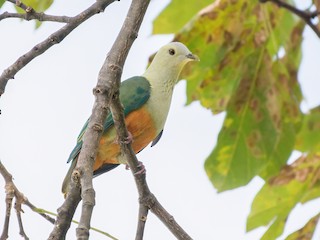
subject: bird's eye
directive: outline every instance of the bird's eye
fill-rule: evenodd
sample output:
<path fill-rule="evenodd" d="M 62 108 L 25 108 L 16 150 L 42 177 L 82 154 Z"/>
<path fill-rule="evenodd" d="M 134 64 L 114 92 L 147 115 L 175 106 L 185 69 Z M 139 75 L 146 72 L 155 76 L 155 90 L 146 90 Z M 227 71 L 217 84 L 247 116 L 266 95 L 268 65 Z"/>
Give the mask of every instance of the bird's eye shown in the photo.
<path fill-rule="evenodd" d="M 175 54 L 175 50 L 171 48 L 170 50 L 169 48 L 169 53 L 170 55 L 174 55 Z"/>

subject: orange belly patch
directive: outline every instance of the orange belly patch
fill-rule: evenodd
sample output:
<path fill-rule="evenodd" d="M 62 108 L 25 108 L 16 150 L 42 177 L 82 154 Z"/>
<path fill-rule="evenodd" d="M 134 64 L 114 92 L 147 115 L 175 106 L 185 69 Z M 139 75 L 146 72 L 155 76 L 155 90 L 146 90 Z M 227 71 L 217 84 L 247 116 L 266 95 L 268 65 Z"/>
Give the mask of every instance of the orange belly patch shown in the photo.
<path fill-rule="evenodd" d="M 135 152 L 136 153 L 140 151 L 156 138 L 157 132 L 152 119 L 148 111 L 143 107 L 139 109 L 128 114 L 125 119 L 126 125 L 133 138 L 132 147 Z M 118 164 L 119 162 L 118 158 L 120 154 L 120 146 L 116 141 L 117 135 L 114 126 L 113 126 L 105 132 L 100 141 L 98 152 L 94 166 L 94 170 L 99 169 L 102 165 L 107 164 Z"/>

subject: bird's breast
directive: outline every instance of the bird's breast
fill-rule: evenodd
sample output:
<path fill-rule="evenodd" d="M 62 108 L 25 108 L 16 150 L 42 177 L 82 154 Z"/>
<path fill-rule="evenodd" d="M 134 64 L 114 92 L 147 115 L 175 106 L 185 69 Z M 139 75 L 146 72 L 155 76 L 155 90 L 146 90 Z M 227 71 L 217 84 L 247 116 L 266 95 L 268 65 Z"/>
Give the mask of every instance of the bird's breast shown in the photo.
<path fill-rule="evenodd" d="M 133 138 L 132 146 L 135 152 L 138 152 L 148 145 L 157 135 L 157 131 L 154 120 L 151 114 L 145 106 L 143 107 L 130 113 L 126 118 L 126 124 L 129 132 L 132 134 Z"/>
<path fill-rule="evenodd" d="M 170 108 L 172 95 L 172 92 L 163 91 L 162 92 L 160 88 L 154 88 L 156 89 L 152 89 L 151 95 L 148 101 L 147 102 L 146 107 L 148 110 L 153 121 L 158 134 L 163 130 L 168 114 Z"/>
<path fill-rule="evenodd" d="M 126 116 L 125 120 L 127 128 L 133 138 L 133 140 L 131 144 L 133 149 L 136 153 L 140 151 L 153 141 L 157 135 L 157 130 L 153 118 L 147 108 L 144 106 L 134 111 L 133 111 Z M 94 170 L 96 170 L 104 164 L 112 164 L 125 163 L 120 153 L 120 146 L 117 140 L 117 135 L 114 126 L 105 132 L 100 141 L 98 152 L 94 166 Z"/>

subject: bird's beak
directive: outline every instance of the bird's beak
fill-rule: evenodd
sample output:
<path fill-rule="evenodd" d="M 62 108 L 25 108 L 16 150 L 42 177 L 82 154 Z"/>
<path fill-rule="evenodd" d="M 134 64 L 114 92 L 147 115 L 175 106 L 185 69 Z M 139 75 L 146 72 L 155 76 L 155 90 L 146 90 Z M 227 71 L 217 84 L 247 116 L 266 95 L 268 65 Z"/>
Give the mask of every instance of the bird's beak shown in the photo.
<path fill-rule="evenodd" d="M 200 59 L 197 55 L 190 53 L 186 55 L 187 58 L 194 61 L 200 61 Z"/>

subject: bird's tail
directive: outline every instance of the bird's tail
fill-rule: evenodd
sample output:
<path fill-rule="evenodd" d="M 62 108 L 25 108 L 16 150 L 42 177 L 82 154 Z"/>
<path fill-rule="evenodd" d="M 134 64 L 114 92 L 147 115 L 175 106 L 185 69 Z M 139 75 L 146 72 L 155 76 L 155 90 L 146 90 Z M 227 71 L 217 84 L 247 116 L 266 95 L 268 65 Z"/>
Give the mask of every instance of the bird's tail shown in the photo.
<path fill-rule="evenodd" d="M 62 184 L 62 192 L 66 198 L 66 196 L 69 190 L 69 186 L 71 179 L 72 173 L 75 167 L 77 162 L 77 158 L 73 160 L 72 159 L 71 165 L 66 175 Z"/>

